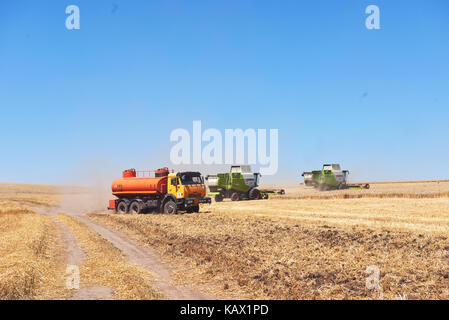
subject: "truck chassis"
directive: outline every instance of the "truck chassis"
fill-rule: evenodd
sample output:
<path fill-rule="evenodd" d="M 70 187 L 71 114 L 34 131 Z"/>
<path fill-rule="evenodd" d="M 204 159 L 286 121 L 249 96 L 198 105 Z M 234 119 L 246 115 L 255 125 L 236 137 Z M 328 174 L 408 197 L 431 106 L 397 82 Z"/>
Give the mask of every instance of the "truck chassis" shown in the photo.
<path fill-rule="evenodd" d="M 171 195 L 167 195 L 164 197 L 124 197 L 112 200 L 109 200 L 108 210 L 113 210 L 117 213 L 123 214 L 132 213 L 136 214 L 151 213 L 160 213 L 175 214 L 179 212 L 184 211 L 188 213 L 199 212 L 199 204 L 211 204 L 211 199 L 207 197 L 203 198 L 189 198 L 177 199 Z"/>

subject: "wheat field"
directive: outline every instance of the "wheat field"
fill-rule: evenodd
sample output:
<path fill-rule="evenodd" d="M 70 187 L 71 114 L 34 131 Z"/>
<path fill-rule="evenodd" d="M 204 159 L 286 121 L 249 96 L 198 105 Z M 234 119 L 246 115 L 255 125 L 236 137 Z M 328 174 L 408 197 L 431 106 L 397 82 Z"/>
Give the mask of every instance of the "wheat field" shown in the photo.
<path fill-rule="evenodd" d="M 449 180 L 438 180 L 434 181 L 405 181 L 383 182 L 366 182 L 370 185 L 370 189 L 354 188 L 342 190 L 338 190 L 320 191 L 312 187 L 307 187 L 303 184 L 288 184 L 284 185 L 274 184 L 261 186 L 261 188 L 273 188 L 285 190 L 285 195 L 281 196 L 273 196 L 273 198 L 292 199 L 323 199 L 376 198 L 430 198 L 449 197 Z M 360 183 L 361 186 L 367 183 Z"/>
<path fill-rule="evenodd" d="M 53 299 L 66 297 L 68 293 L 63 284 L 64 269 L 63 258 L 63 250 L 59 232 L 49 217 L 34 213 L 27 206 L 18 204 L 18 199 L 12 198 L 8 200 L 0 199 L 0 299 Z"/>
<path fill-rule="evenodd" d="M 447 237 L 448 213 L 449 199 L 440 200 L 428 209 L 429 215 L 424 222 L 425 213 L 417 215 L 415 203 L 383 203 L 378 207 L 383 216 L 376 218 L 372 202 L 369 211 L 359 211 L 370 200 L 354 203 L 350 200 L 334 201 L 323 210 L 316 210 L 321 204 L 314 202 L 301 203 L 297 200 L 259 200 L 257 204 L 249 202 L 241 203 L 224 202 L 212 205 L 196 215 L 93 215 L 94 219 L 125 232 L 145 245 L 156 248 L 171 263 L 179 266 L 178 276 L 181 283 L 191 282 L 216 284 L 214 294 L 223 296 L 237 292 L 245 298 L 258 299 L 384 299 L 414 298 L 427 299 L 447 299 L 449 291 L 449 242 Z M 366 269 L 370 266 L 376 266 L 380 271 L 380 290 L 366 289 Z M 414 211 L 407 217 L 406 210 Z M 441 214 L 431 211 L 435 207 Z M 413 219 L 421 221 L 415 225 Z"/>
<path fill-rule="evenodd" d="M 95 219 L 124 232 L 144 245 L 155 248 L 171 263 L 179 266 L 178 276 L 179 283 L 194 282 L 199 284 L 214 283 L 214 295 L 225 297 L 236 293 L 240 297 L 255 299 L 449 299 L 449 197 L 444 196 L 449 184 L 426 183 L 382 183 L 369 190 L 346 190 L 326 192 L 308 190 L 309 194 L 302 194 L 303 187 L 286 188 L 286 196 L 278 196 L 268 200 L 234 202 L 226 201 L 202 207 L 201 213 L 196 215 L 91 215 Z M 379 269 L 379 288 L 367 289 L 366 282 L 371 274 L 365 271 L 373 266 Z M 369 194 L 365 196 L 345 196 L 345 194 Z M 442 188 L 444 193 L 435 196 Z"/>
<path fill-rule="evenodd" d="M 162 295 L 151 287 L 152 275 L 148 270 L 144 270 L 129 262 L 118 249 L 86 226 L 68 215 L 58 214 L 53 217 L 57 217 L 56 221 L 51 216 L 37 213 L 42 211 L 58 213 L 61 209 L 60 205 L 62 200 L 67 198 L 80 199 L 86 199 L 86 188 L 67 187 L 40 185 L 0 184 L 0 299 L 7 300 L 30 299 L 71 299 L 75 291 L 66 288 L 67 271 L 66 252 L 60 230 L 56 224 L 58 220 L 73 233 L 86 257 L 79 265 L 80 289 L 112 288 L 113 293 L 110 298 L 119 299 L 165 299 Z"/>
<path fill-rule="evenodd" d="M 266 200 L 233 202 L 227 201 L 202 206 L 199 214 L 166 215 L 162 214 L 132 215 L 117 215 L 91 208 L 83 208 L 85 215 L 113 230 L 119 230 L 142 246 L 154 249 L 174 271 L 174 281 L 177 286 L 194 285 L 220 298 L 245 299 L 449 299 L 449 200 L 446 182 L 372 184 L 371 190 L 348 190 L 321 192 L 310 190 L 304 191 L 302 186 L 286 187 L 287 195 Z M 66 299 L 71 295 L 63 286 L 64 267 L 61 235 L 50 217 L 36 213 L 39 208 L 53 208 L 60 220 L 73 231 L 86 254 L 86 260 L 81 266 L 82 273 L 88 273 L 83 285 L 99 285 L 115 288 L 115 299 L 157 299 L 164 298 L 151 288 L 151 273 L 129 263 L 117 249 L 94 232 L 65 214 L 61 201 L 76 204 L 79 197 L 89 191 L 82 188 L 64 188 L 55 186 L 0 184 L 0 299 Z M 379 276 L 374 278 L 373 270 L 379 270 Z"/>

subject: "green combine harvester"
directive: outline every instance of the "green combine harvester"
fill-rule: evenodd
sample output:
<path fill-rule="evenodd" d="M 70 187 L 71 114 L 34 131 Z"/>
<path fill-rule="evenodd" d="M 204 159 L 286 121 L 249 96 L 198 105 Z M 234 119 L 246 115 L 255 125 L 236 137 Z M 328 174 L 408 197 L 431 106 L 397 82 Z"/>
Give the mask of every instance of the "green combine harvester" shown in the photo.
<path fill-rule="evenodd" d="M 371 185 L 367 184 L 347 184 L 347 178 L 349 174 L 349 170 L 341 170 L 340 164 L 324 164 L 322 170 L 318 170 L 309 172 L 303 172 L 302 175 L 304 178 L 304 185 L 314 187 L 322 191 L 326 190 L 345 189 L 369 189 Z"/>
<path fill-rule="evenodd" d="M 244 166 L 232 166 L 229 173 L 221 173 L 214 175 L 207 175 L 205 178 L 210 192 L 207 194 L 215 197 L 215 201 L 219 202 L 226 198 L 230 198 L 232 201 L 247 200 L 268 199 L 270 194 L 285 194 L 284 189 L 258 189 L 260 173 L 255 173 L 251 172 L 251 168 L 248 164 Z"/>

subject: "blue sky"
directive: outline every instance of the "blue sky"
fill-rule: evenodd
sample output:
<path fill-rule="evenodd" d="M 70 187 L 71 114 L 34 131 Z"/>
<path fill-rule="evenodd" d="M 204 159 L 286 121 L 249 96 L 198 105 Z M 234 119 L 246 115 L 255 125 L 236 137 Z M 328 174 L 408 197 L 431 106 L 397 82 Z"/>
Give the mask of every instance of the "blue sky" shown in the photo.
<path fill-rule="evenodd" d="M 358 180 L 423 179 L 449 178 L 449 129 L 449 1 L 439 1 L 241 1 L 49 1 L 1 1 L 0 6 L 0 98 L 1 126 L 0 181 L 42 183 L 69 183 L 86 171 L 107 170 L 118 176 L 121 169 L 132 167 L 143 169 L 169 165 L 170 132 L 178 127 L 192 130 L 192 120 L 201 120 L 204 128 L 279 128 L 279 170 L 276 176 L 266 178 L 266 182 L 300 182 L 300 172 L 320 167 L 323 162 L 339 162 Z M 81 30 L 65 29 L 65 7 L 72 4 L 80 6 Z M 365 7 L 371 3 L 380 7 L 380 30 L 365 29 Z"/>

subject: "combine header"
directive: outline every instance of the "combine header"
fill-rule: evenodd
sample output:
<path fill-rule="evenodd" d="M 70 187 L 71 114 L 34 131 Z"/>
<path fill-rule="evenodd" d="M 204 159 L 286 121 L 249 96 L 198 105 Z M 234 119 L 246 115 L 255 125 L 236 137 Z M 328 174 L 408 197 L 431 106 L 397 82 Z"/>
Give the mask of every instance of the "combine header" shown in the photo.
<path fill-rule="evenodd" d="M 268 199 L 270 194 L 283 194 L 286 192 L 282 189 L 258 189 L 258 181 L 261 173 L 255 173 L 251 172 L 251 168 L 248 164 L 244 166 L 232 166 L 229 173 L 221 173 L 214 175 L 209 175 L 205 177 L 210 191 L 207 195 L 215 196 L 215 201 L 219 202 L 226 198 L 230 198 L 232 201 L 247 200 Z"/>
<path fill-rule="evenodd" d="M 170 173 L 168 168 L 162 168 L 155 171 L 153 177 L 151 171 L 137 171 L 134 169 L 125 170 L 122 177 L 113 181 L 112 186 L 112 194 L 118 198 L 110 201 L 108 209 L 113 210 L 118 213 L 139 213 L 152 212 L 174 214 L 180 211 L 185 211 L 188 213 L 199 212 L 199 205 L 203 203 L 211 203 L 211 198 L 206 197 L 206 189 L 203 178 L 199 172 L 184 172 Z"/>
<path fill-rule="evenodd" d="M 303 172 L 302 175 L 304 178 L 304 185 L 314 187 L 320 190 L 345 189 L 369 189 L 371 185 L 367 184 L 347 184 L 347 178 L 349 174 L 349 170 L 341 170 L 340 164 L 324 164 L 322 170 L 318 170 L 309 172 Z"/>

